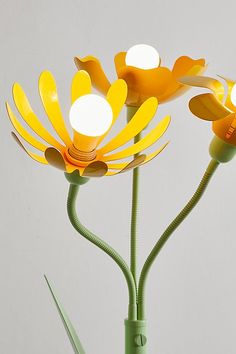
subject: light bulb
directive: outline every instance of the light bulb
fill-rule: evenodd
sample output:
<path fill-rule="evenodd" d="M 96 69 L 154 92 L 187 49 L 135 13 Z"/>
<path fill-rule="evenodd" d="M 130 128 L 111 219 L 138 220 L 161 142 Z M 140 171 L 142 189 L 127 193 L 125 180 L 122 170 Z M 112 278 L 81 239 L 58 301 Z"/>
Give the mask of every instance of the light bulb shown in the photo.
<path fill-rule="evenodd" d="M 77 99 L 72 105 L 69 114 L 70 123 L 74 131 L 73 145 L 70 147 L 69 151 L 71 155 L 78 157 L 78 151 L 87 153 L 94 152 L 100 141 L 100 137 L 106 133 L 111 126 L 113 119 L 113 112 L 111 107 L 109 103 L 103 98 L 97 95 L 93 94 L 87 94 Z M 87 159 L 87 155 L 82 157 L 83 159 Z M 97 155 L 93 153 L 92 156 L 93 158 Z M 90 153 L 88 158 L 91 158 Z"/>
<path fill-rule="evenodd" d="M 89 137 L 95 137 L 103 135 L 110 127 L 112 122 L 113 116 L 112 108 L 107 101 L 103 98 L 97 95 L 93 94 L 88 94 L 83 96 L 82 96 L 75 101 L 71 107 L 69 114 L 70 123 L 72 127 L 76 132 Z"/>
<path fill-rule="evenodd" d="M 236 108 L 236 85 L 235 83 L 231 91 L 231 101 Z"/>
<path fill-rule="evenodd" d="M 151 69 L 156 68 L 159 66 L 160 62 L 160 58 L 159 54 L 156 49 L 149 45 L 143 44 L 138 44 L 130 48 L 127 52 L 125 62 L 126 60 L 126 65 L 136 67 L 142 69 Z"/>

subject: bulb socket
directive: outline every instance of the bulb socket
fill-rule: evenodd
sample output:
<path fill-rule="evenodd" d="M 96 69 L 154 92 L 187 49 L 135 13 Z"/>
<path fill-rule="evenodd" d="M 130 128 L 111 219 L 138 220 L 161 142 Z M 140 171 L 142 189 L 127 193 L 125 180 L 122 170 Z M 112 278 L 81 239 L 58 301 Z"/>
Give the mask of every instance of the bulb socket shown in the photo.
<path fill-rule="evenodd" d="M 73 145 L 70 145 L 72 146 L 68 149 L 68 153 L 73 159 L 84 162 L 88 162 L 93 161 L 96 157 L 96 151 L 95 149 L 91 151 L 82 151 L 78 149 Z"/>

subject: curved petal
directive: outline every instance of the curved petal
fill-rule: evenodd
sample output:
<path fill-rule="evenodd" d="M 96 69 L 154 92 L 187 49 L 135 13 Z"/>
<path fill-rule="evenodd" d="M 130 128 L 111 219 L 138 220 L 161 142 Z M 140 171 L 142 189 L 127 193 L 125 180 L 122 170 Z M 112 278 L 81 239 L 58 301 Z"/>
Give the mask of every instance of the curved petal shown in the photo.
<path fill-rule="evenodd" d="M 80 97 L 87 94 L 90 94 L 92 90 L 91 80 L 89 75 L 86 71 L 82 70 L 79 70 L 74 76 L 72 80 L 71 89 L 71 100 L 72 104 Z"/>
<path fill-rule="evenodd" d="M 67 146 L 71 145 L 72 143 L 65 124 L 59 103 L 56 84 L 55 80 L 50 71 L 45 71 L 40 74 L 39 80 L 39 91 L 42 103 L 46 113 L 54 129 L 65 144 Z"/>
<path fill-rule="evenodd" d="M 169 140 L 168 142 L 161 146 L 162 147 L 158 149 L 152 153 L 148 155 L 147 156 L 145 160 L 141 165 L 143 165 L 152 160 L 153 159 L 164 150 L 169 143 Z"/>
<path fill-rule="evenodd" d="M 222 101 L 224 97 L 224 88 L 223 84 L 219 81 L 213 78 L 205 76 L 184 76 L 178 79 L 178 81 L 183 84 L 190 86 L 201 87 L 209 89 L 213 92 L 220 101 Z"/>
<path fill-rule="evenodd" d="M 13 86 L 13 97 L 17 108 L 19 112 L 24 120 L 34 132 L 49 144 L 63 151 L 64 147 L 64 146 L 59 143 L 44 127 L 41 123 L 38 118 L 33 111 L 30 105 L 26 95 L 21 87 L 17 82 Z"/>
<path fill-rule="evenodd" d="M 147 98 L 152 97 L 156 97 L 160 104 L 161 97 L 165 91 L 169 88 L 170 84 L 173 80 L 173 76 L 171 72 L 168 68 L 162 67 L 151 69 L 145 70 L 129 66 L 127 66 L 120 69 L 118 76 L 126 81 L 128 88 L 128 96 L 126 102 L 127 105 L 136 106 L 140 106 Z"/>
<path fill-rule="evenodd" d="M 176 98 L 182 95 L 190 89 L 191 88 L 186 85 L 181 84 L 178 78 L 174 77 L 174 75 L 173 74 L 173 79 L 170 83 L 167 89 L 164 93 L 160 98 L 160 103 L 167 102 Z M 206 69 L 206 66 L 194 65 L 186 74 L 186 75 L 195 76 L 203 74 Z"/>
<path fill-rule="evenodd" d="M 107 132 L 100 137 L 98 141 L 97 146 L 98 146 L 101 142 L 110 131 L 112 127 L 115 123 L 119 115 L 121 110 L 125 103 L 127 95 L 127 86 L 124 80 L 118 79 L 111 85 L 109 89 L 107 94 L 107 98 L 106 98 L 112 109 L 113 113 L 113 120 L 111 125 Z"/>
<path fill-rule="evenodd" d="M 136 168 L 142 164 L 145 160 L 147 155 L 143 154 L 136 157 L 131 161 L 127 163 L 115 164 L 108 164 L 108 168 L 114 169 L 118 169 L 121 171 L 115 172 L 108 171 L 106 175 L 109 176 L 115 175 L 126 172 L 132 169 Z M 118 167 L 118 165 L 122 166 L 120 168 L 116 168 L 110 167 L 113 166 L 117 166 Z"/>
<path fill-rule="evenodd" d="M 110 176 L 118 174 L 122 172 L 126 172 L 128 170 L 132 168 L 132 169 L 143 165 L 155 158 L 156 156 L 162 152 L 169 143 L 170 142 L 167 142 L 160 148 L 154 152 L 146 156 L 147 155 L 140 155 L 135 159 L 129 163 L 108 164 L 108 167 L 111 169 L 123 169 L 119 172 L 114 172 L 108 171 L 106 175 Z M 137 160 L 139 156 L 141 156 L 143 157 L 139 160 Z M 133 164 L 133 166 L 130 165 Z M 126 168 L 127 166 L 127 170 Z"/>
<path fill-rule="evenodd" d="M 236 82 L 232 80 L 219 75 L 217 76 L 221 77 L 224 81 L 225 80 L 227 84 L 227 94 L 225 102 L 226 107 L 235 112 L 236 108 L 234 104 L 232 102 L 231 97 L 231 93 L 233 88 L 236 83 Z"/>
<path fill-rule="evenodd" d="M 119 53 L 115 55 L 114 60 L 116 71 L 118 76 L 119 76 L 120 70 L 124 67 L 126 67 L 126 63 L 125 60 L 126 56 L 126 52 L 119 52 Z"/>
<path fill-rule="evenodd" d="M 122 79 L 118 79 L 113 83 L 112 84 L 109 89 L 106 98 L 110 105 L 111 105 L 113 113 L 113 124 L 119 115 L 121 110 L 125 103 L 127 95 L 127 91 L 128 91 L 126 82 Z"/>
<path fill-rule="evenodd" d="M 200 67 L 204 67 L 205 65 L 205 60 L 202 58 L 196 60 L 191 58 L 187 56 L 181 56 L 176 60 L 172 69 L 172 72 L 175 78 L 178 78 L 184 75 L 191 70 L 195 66 Z"/>
<path fill-rule="evenodd" d="M 140 155 L 139 155 L 135 157 L 134 158 L 134 159 L 128 162 L 116 163 L 109 163 L 108 166 L 109 169 L 120 170 L 119 173 L 123 171 L 121 170 L 128 168 L 129 165 L 132 168 L 138 167 L 141 163 L 145 161 L 146 157 L 146 155 L 144 154 Z"/>
<path fill-rule="evenodd" d="M 110 83 L 106 76 L 104 71 L 98 59 L 92 56 L 87 56 L 83 58 L 77 57 L 74 58 L 74 59 L 76 66 L 79 70 L 81 69 L 86 71 L 89 73 L 93 86 L 99 91 L 104 94 L 106 94 L 110 86 Z"/>
<path fill-rule="evenodd" d="M 60 152 L 56 149 L 52 147 L 50 147 L 46 149 L 45 153 L 45 157 L 48 163 L 54 167 L 55 167 L 61 170 L 66 171 L 66 165 L 63 157 Z"/>
<path fill-rule="evenodd" d="M 162 121 L 142 139 L 136 143 L 129 147 L 117 153 L 106 156 L 103 157 L 103 161 L 109 161 L 121 159 L 125 158 L 131 155 L 134 155 L 138 153 L 152 145 L 164 134 L 170 123 L 170 116 L 167 116 L 161 120 Z"/>
<path fill-rule="evenodd" d="M 198 117 L 205 120 L 212 121 L 217 120 L 223 118 L 227 116 L 232 112 L 226 108 L 216 97 L 215 95 L 210 93 L 205 93 L 207 94 L 202 94 L 194 97 L 190 100 L 189 105 L 189 107 L 192 113 Z"/>
<path fill-rule="evenodd" d="M 82 176 L 89 177 L 100 177 L 104 176 L 107 172 L 108 171 L 108 167 L 107 164 L 102 161 L 95 161 L 91 163 L 83 170 Z"/>
<path fill-rule="evenodd" d="M 42 156 L 40 156 L 36 154 L 31 152 L 27 149 L 25 147 L 17 136 L 17 135 L 13 132 L 11 133 L 13 137 L 19 146 L 34 160 L 43 164 L 47 164 L 48 163 L 46 159 Z"/>
<path fill-rule="evenodd" d="M 42 143 L 36 139 L 31 135 L 28 132 L 20 123 L 17 119 L 15 115 L 11 109 L 9 104 L 7 103 L 6 102 L 6 107 L 8 114 L 10 120 L 12 124 L 16 130 L 21 136 L 24 140 L 37 149 L 44 151 L 47 149 L 47 146 Z"/>
<path fill-rule="evenodd" d="M 105 154 L 127 143 L 131 139 L 143 130 L 153 118 L 156 112 L 158 106 L 158 102 L 156 98 L 152 97 L 144 102 L 137 111 L 121 132 L 97 152 L 100 154 Z"/>

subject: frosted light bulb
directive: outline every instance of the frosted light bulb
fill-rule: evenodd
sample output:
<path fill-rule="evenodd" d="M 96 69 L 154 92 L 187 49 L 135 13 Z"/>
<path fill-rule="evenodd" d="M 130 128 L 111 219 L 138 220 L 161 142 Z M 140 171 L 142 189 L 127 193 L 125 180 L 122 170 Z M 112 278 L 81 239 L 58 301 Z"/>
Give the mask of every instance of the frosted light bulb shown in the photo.
<path fill-rule="evenodd" d="M 159 66 L 160 62 L 160 58 L 159 54 L 156 49 L 149 45 L 143 44 L 139 44 L 130 48 L 127 52 L 125 62 L 126 60 L 126 65 L 136 67 L 142 69 L 151 69 L 156 68 Z"/>
<path fill-rule="evenodd" d="M 236 105 L 236 85 L 235 83 L 231 91 L 231 101 L 235 107 Z"/>
<path fill-rule="evenodd" d="M 70 123 L 72 127 L 76 132 L 89 137 L 97 137 L 102 135 L 107 132 L 111 125 L 113 119 L 113 115 L 112 108 L 106 100 L 100 96 L 93 94 L 88 94 L 83 96 L 82 96 L 75 101 L 71 107 L 69 114 Z"/>

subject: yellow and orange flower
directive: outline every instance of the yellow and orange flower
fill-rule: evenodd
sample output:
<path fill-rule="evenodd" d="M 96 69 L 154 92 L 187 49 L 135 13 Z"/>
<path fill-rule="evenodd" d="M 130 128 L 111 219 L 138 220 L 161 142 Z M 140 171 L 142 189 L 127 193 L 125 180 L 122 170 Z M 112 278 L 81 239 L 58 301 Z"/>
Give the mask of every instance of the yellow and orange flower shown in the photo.
<path fill-rule="evenodd" d="M 196 96 L 191 99 L 189 103 L 189 108 L 194 115 L 204 120 L 212 121 L 212 129 L 216 136 L 228 144 L 236 146 L 236 102 L 235 98 L 236 90 L 236 82 L 232 80 L 220 77 L 226 81 L 227 87 L 226 98 L 224 86 L 220 81 L 210 77 L 206 77 L 198 76 L 200 77 L 187 76 L 180 79 L 181 83 L 186 85 L 206 88 L 212 91 L 212 93 L 207 92 Z"/>
<path fill-rule="evenodd" d="M 206 69 L 205 60 L 203 59 L 194 60 L 187 56 L 182 56 L 177 59 L 171 71 L 166 67 L 159 66 L 153 69 L 142 69 L 131 66 L 127 66 L 125 60 L 126 56 L 126 52 L 120 52 L 115 57 L 115 65 L 118 78 L 125 80 L 128 86 L 128 93 L 126 101 L 126 104 L 130 106 L 140 106 L 148 97 L 157 97 L 159 104 L 173 99 L 183 94 L 189 88 L 177 81 L 179 77 L 187 75 L 198 75 L 203 73 Z M 94 87 L 103 94 L 107 93 L 111 84 L 106 75 L 98 59 L 92 56 L 87 56 L 83 58 L 75 57 L 75 63 L 78 69 L 86 70 L 90 75 Z"/>
<path fill-rule="evenodd" d="M 42 103 L 50 122 L 61 141 L 55 139 L 43 125 L 34 112 L 22 87 L 17 82 L 13 86 L 13 98 L 17 109 L 25 123 L 37 134 L 40 139 L 36 138 L 25 129 L 13 112 L 8 103 L 6 105 L 9 117 L 14 127 L 20 136 L 29 144 L 44 154 L 40 155 L 30 151 L 24 146 L 15 133 L 12 134 L 16 140 L 29 156 L 38 162 L 52 165 L 68 173 L 79 172 L 80 176 L 97 177 L 105 175 L 112 175 L 132 169 L 149 161 L 159 154 L 166 146 L 168 142 L 149 155 L 142 154 L 129 161 L 124 161 L 124 159 L 139 153 L 154 144 L 165 132 L 170 122 L 170 117 L 166 116 L 149 132 L 138 142 L 129 146 L 124 147 L 125 144 L 129 142 L 146 127 L 155 115 L 158 105 L 156 98 L 152 97 L 145 101 L 126 125 L 118 134 L 101 147 L 98 147 L 118 117 L 127 97 L 127 86 L 124 80 L 119 79 L 109 86 L 106 96 L 106 100 L 112 113 L 111 126 L 102 136 L 96 138 L 96 148 L 92 151 L 80 151 L 76 148 L 75 139 L 70 137 L 60 107 L 55 79 L 50 72 L 44 70 L 39 79 L 39 91 Z M 80 98 L 90 94 L 92 90 L 91 80 L 89 74 L 82 70 L 77 72 L 73 78 L 71 88 L 71 97 L 72 107 Z M 87 137 L 80 134 L 78 139 L 82 138 L 81 143 L 83 145 L 87 138 L 91 140 L 91 137 Z M 118 148 L 122 148 L 115 152 Z"/>

